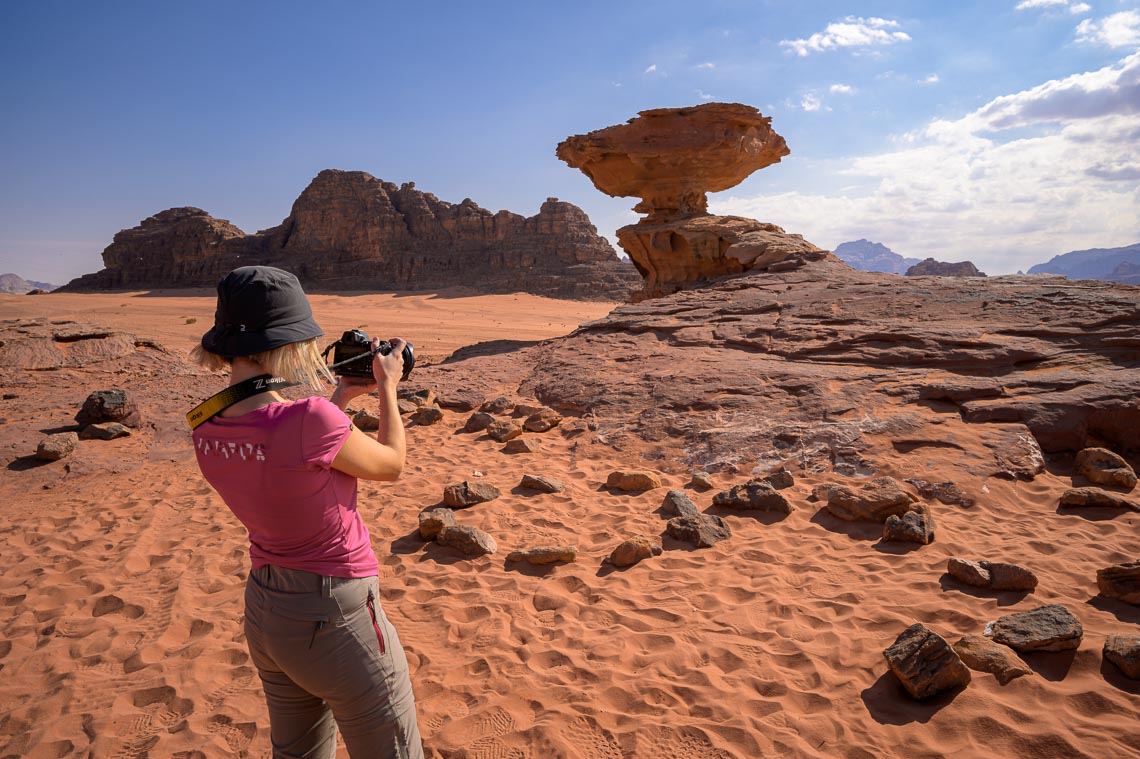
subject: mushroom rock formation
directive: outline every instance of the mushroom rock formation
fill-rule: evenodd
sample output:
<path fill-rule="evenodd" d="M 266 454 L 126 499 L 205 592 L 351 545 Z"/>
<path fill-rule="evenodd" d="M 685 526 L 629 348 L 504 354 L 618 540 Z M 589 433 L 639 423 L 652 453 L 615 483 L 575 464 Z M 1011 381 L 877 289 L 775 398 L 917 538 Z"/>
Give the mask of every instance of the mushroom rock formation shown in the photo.
<path fill-rule="evenodd" d="M 827 252 L 776 226 L 741 217 L 708 215 L 706 193 L 730 189 L 755 171 L 775 163 L 790 153 L 784 140 L 756 108 L 736 103 L 710 103 L 692 107 L 647 110 L 623 124 L 568 138 L 557 147 L 557 157 L 584 172 L 599 190 L 611 196 L 633 196 L 642 198 L 633 210 L 647 214 L 639 223 L 618 229 L 618 240 L 646 281 L 643 289 L 632 297 L 636 301 L 671 293 L 699 280 L 751 270 L 794 268 L 806 260 L 823 258 Z"/>

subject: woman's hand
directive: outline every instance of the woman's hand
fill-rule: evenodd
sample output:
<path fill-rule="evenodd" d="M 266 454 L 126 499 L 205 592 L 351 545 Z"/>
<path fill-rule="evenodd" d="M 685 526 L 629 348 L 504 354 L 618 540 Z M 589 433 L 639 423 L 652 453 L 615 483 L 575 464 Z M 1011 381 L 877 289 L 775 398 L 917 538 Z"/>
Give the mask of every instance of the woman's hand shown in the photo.
<path fill-rule="evenodd" d="M 403 360 L 402 355 L 406 340 L 395 338 L 389 341 L 392 347 L 387 356 L 376 352 L 374 356 L 372 367 L 376 385 L 381 388 L 394 390 L 403 373 Z M 374 338 L 372 342 L 372 347 L 375 352 L 381 340 Z"/>
<path fill-rule="evenodd" d="M 345 410 L 350 402 L 356 398 L 374 391 L 377 387 L 375 380 L 361 377 L 354 377 L 340 376 L 330 399 L 340 410 Z"/>

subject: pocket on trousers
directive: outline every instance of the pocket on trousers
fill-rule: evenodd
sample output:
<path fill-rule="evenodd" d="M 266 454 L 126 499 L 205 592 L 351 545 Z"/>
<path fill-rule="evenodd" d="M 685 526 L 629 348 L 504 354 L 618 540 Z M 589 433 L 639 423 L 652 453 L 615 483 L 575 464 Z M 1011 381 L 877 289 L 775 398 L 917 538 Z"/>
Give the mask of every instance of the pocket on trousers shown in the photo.
<path fill-rule="evenodd" d="M 374 631 L 378 641 L 380 655 L 383 656 L 387 653 L 387 646 L 382 626 L 379 622 L 379 617 L 377 613 L 376 600 L 373 592 L 369 590 L 366 602 Z"/>

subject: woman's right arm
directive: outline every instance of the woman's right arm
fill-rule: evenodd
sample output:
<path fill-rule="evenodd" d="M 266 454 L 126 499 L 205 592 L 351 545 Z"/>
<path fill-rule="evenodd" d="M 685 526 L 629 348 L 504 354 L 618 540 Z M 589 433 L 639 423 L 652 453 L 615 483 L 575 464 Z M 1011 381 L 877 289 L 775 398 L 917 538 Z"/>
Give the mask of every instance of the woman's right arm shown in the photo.
<path fill-rule="evenodd" d="M 380 399 L 379 415 L 380 423 L 375 440 L 354 427 L 331 464 L 333 468 L 359 479 L 389 481 L 398 479 L 405 462 L 406 450 L 404 427 L 397 406 L 396 387 L 403 370 L 402 355 L 404 340 L 392 340 L 393 348 L 387 355 L 376 354 L 373 363 L 373 372 Z M 333 402 L 339 405 L 343 401 L 347 406 L 347 397 L 352 394 L 342 392 L 342 385 L 334 393 Z"/>

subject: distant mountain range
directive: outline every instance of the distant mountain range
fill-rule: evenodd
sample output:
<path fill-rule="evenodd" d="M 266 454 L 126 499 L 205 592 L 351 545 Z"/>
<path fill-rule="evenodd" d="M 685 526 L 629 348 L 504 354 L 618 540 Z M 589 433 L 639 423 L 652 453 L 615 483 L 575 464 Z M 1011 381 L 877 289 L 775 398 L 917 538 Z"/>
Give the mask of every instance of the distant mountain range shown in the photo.
<path fill-rule="evenodd" d="M 25 294 L 34 290 L 52 291 L 59 286 L 48 283 L 26 280 L 19 276 L 13 273 L 0 274 L 0 293 L 15 294 Z"/>
<path fill-rule="evenodd" d="M 920 263 L 920 259 L 914 258 L 906 258 L 894 252 L 884 245 L 864 239 L 855 241 L 845 242 L 836 247 L 834 253 L 848 264 L 857 269 L 867 271 L 893 273 L 902 275 L 912 266 Z"/>

